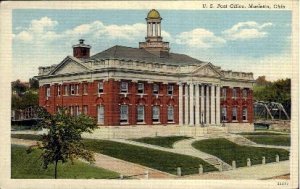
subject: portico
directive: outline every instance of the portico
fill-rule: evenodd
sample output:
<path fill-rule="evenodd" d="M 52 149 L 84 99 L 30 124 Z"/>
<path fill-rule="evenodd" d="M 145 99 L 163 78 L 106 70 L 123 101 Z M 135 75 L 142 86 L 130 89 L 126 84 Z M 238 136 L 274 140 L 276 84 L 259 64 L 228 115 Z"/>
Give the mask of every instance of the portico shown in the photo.
<path fill-rule="evenodd" d="M 220 126 L 220 88 L 219 84 L 211 83 L 188 82 L 186 83 L 179 83 L 179 121 L 180 125 L 198 126 L 203 125 L 215 125 Z"/>

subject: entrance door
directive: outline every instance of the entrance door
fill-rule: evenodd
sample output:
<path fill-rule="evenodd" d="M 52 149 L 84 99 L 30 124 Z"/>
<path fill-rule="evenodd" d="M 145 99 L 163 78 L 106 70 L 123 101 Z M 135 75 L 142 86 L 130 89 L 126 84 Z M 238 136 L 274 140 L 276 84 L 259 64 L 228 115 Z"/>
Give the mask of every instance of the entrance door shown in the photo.
<path fill-rule="evenodd" d="M 104 106 L 103 105 L 99 105 L 98 108 L 98 124 L 104 124 Z"/>

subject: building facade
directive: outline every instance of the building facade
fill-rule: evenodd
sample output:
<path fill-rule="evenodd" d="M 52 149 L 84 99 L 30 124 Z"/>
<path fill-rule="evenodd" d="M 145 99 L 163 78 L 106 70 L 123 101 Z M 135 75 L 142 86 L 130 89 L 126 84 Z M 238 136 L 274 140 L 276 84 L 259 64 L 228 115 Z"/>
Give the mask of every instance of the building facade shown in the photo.
<path fill-rule="evenodd" d="M 84 44 L 84 40 L 80 40 L 78 44 L 73 46 L 73 56 L 68 56 L 59 64 L 47 67 L 40 67 L 38 77 L 40 86 L 39 93 L 39 105 L 46 108 L 51 113 L 55 113 L 61 107 L 67 107 L 71 115 L 86 114 L 96 118 L 99 125 L 111 126 L 128 125 L 167 125 L 171 124 L 197 126 L 197 125 L 218 126 L 225 124 L 232 128 L 253 127 L 253 73 L 226 71 L 211 63 L 198 60 L 189 56 L 170 52 L 169 43 L 163 41 L 161 34 L 161 18 L 159 12 L 153 9 L 148 14 L 146 19 L 147 25 L 147 34 L 144 42 L 139 42 L 139 48 L 134 48 L 122 46 L 114 46 L 90 57 L 90 50 L 91 46 Z"/>

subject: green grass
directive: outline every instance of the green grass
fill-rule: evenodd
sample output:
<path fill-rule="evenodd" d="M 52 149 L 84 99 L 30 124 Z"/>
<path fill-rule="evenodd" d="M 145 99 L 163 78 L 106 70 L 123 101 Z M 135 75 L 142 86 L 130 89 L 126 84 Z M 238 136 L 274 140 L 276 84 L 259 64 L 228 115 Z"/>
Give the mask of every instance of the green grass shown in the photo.
<path fill-rule="evenodd" d="M 147 137 L 135 139 L 131 139 L 134 141 L 150 144 L 159 146 L 169 148 L 173 148 L 173 144 L 178 141 L 186 139 L 190 139 L 192 137 L 180 136 L 171 136 L 163 137 L 157 136 L 159 137 Z"/>
<path fill-rule="evenodd" d="M 258 144 L 272 145 L 285 146 L 290 146 L 291 141 L 289 136 L 271 135 L 266 135 L 262 136 L 243 136 L 250 140 Z"/>
<path fill-rule="evenodd" d="M 27 155 L 26 151 L 26 147 L 16 145 L 12 145 L 11 150 L 12 148 L 11 163 L 11 178 L 16 179 L 49 179 L 54 178 L 54 166 L 50 165 L 47 170 L 42 168 L 42 161 L 40 157 L 42 151 L 37 149 Z M 75 161 L 73 165 L 69 162 L 64 164 L 60 163 L 58 165 L 58 178 L 62 179 L 70 178 L 68 179 L 90 178 L 101 179 L 112 178 L 116 178 L 119 174 L 111 171 L 96 167 L 80 161 Z"/>
<path fill-rule="evenodd" d="M 290 135 L 285 133 L 265 132 L 243 132 L 245 133 L 240 133 L 238 134 L 243 135 L 248 139 L 258 144 L 273 145 L 286 146 L 290 146 Z"/>
<path fill-rule="evenodd" d="M 84 143 L 88 149 L 93 151 L 120 159 L 145 166 L 156 169 L 173 174 L 176 174 L 176 168 L 181 167 L 183 175 L 194 174 L 198 173 L 199 164 L 202 164 L 205 172 L 214 171 L 218 170 L 213 166 L 199 158 L 178 154 L 156 150 L 148 148 L 137 146 L 116 142 L 103 140 L 85 139 Z"/>
<path fill-rule="evenodd" d="M 243 133 L 239 133 L 237 134 L 244 135 L 288 135 L 288 133 L 284 133 L 272 132 L 241 132 Z"/>
<path fill-rule="evenodd" d="M 11 134 L 11 137 L 14 138 L 29 140 L 34 140 L 41 141 L 43 136 L 41 135 L 27 134 Z"/>
<path fill-rule="evenodd" d="M 227 163 L 231 165 L 233 160 L 235 160 L 237 167 L 242 167 L 246 166 L 247 158 L 251 158 L 252 165 L 257 164 L 262 164 L 262 157 L 265 156 L 267 163 L 276 161 L 275 157 L 277 154 L 280 156 L 280 160 L 287 160 L 289 155 L 288 151 L 282 149 L 264 148 L 257 147 L 241 146 L 227 140 L 223 138 L 218 139 L 209 139 L 205 140 L 197 141 L 192 144 L 193 147 L 199 150 L 213 155 L 221 159 Z"/>

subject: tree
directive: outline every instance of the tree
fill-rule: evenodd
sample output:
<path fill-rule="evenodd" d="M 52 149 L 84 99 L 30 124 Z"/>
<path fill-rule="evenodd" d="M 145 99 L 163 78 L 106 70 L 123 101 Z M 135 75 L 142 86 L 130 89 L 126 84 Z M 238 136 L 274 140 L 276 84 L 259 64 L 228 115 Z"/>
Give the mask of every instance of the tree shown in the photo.
<path fill-rule="evenodd" d="M 59 161 L 65 163 L 70 160 L 73 164 L 74 159 L 81 158 L 86 160 L 92 163 L 94 160 L 93 153 L 85 149 L 84 145 L 82 142 L 81 134 L 84 132 L 90 132 L 97 127 L 95 120 L 87 116 L 82 114 L 78 116 L 72 116 L 68 114 L 66 109 L 60 109 L 57 114 L 52 115 L 43 109 L 39 109 L 38 114 L 44 119 L 37 126 L 48 129 L 48 134 L 44 134 L 43 137 L 42 142 L 39 146 L 40 149 L 42 149 L 42 153 L 43 165 L 46 170 L 49 164 L 54 164 L 54 178 L 57 179 L 57 166 Z"/>
<path fill-rule="evenodd" d="M 29 81 L 29 85 L 31 89 L 38 90 L 39 88 L 39 83 L 37 79 L 35 78 L 30 78 Z"/>

